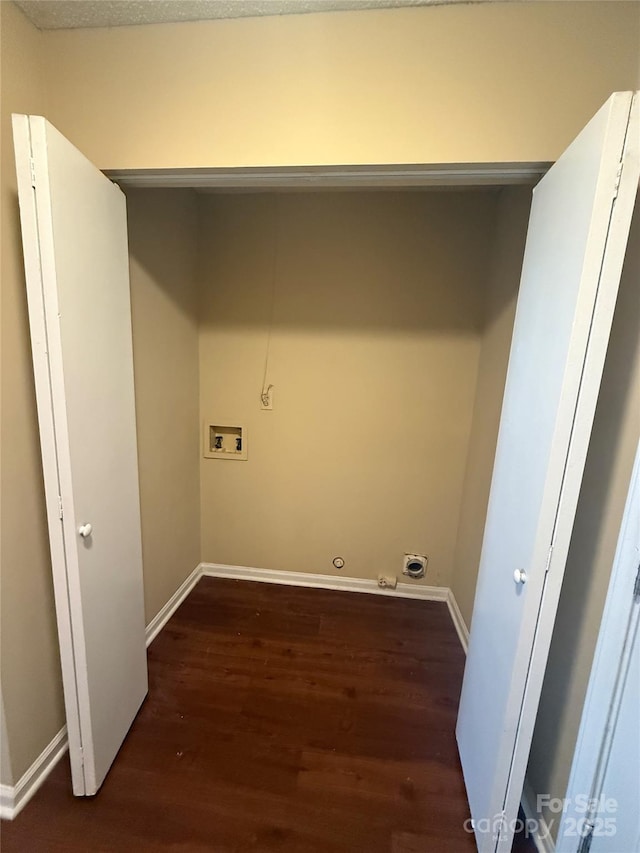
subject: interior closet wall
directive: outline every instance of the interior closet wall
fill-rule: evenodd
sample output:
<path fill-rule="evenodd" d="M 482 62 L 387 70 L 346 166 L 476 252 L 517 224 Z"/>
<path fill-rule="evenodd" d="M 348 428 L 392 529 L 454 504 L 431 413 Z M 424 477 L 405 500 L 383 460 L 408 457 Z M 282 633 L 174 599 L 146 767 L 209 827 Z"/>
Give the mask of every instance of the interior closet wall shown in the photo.
<path fill-rule="evenodd" d="M 0 783 L 11 785 L 18 779 L 64 724 L 61 680 L 40 453 L 26 297 L 10 112 L 44 113 L 46 106 L 46 72 L 43 59 L 43 37 L 12 3 L 0 2 L 1 122 L 1 331 L 1 465 L 0 469 L 1 653 L 0 666 L 8 746 L 0 768 Z"/>
<path fill-rule="evenodd" d="M 127 197 L 134 366 L 144 578 L 145 613 L 147 625 L 200 562 L 198 326 L 197 314 L 198 304 L 196 275 L 198 240 L 197 208 L 195 194 L 188 190 L 128 190 Z"/>
<path fill-rule="evenodd" d="M 332 575 L 334 555 L 345 559 L 344 575 L 368 578 L 399 573 L 404 551 L 429 555 L 428 584 L 449 585 L 451 575 L 474 398 L 488 273 L 494 234 L 496 192 L 343 193 L 205 196 L 202 203 L 201 416 L 245 425 L 248 431 L 248 462 L 202 459 L 202 560 Z M 267 384 L 274 384 L 274 411 L 260 411 L 260 395 L 268 350 Z"/>
<path fill-rule="evenodd" d="M 640 208 L 637 200 L 633 220 L 582 486 L 531 751 L 527 776 L 534 793 L 562 798 L 565 794 L 617 542 L 640 429 Z M 560 815 L 546 811 L 544 815 L 556 837 Z"/>
<path fill-rule="evenodd" d="M 501 190 L 498 200 L 495 240 L 486 294 L 477 384 L 454 560 L 451 586 L 466 625 L 470 627 L 483 538 L 504 389 L 531 201 L 531 189 L 527 187 L 507 187 Z"/>

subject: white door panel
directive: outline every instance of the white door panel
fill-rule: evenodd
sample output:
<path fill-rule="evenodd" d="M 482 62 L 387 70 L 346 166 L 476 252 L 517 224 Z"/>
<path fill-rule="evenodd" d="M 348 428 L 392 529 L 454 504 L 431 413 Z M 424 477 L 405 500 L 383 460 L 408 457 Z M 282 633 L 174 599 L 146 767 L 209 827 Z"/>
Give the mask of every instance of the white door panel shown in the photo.
<path fill-rule="evenodd" d="M 617 93 L 604 106 L 535 189 L 524 260 L 490 496 L 457 729 L 458 742 L 478 846 L 481 851 L 510 850 L 528 754 L 606 350 L 638 177 L 638 153 L 628 134 L 630 120 L 637 131 L 637 103 L 632 110 L 632 93 Z"/>
<path fill-rule="evenodd" d="M 640 853 L 640 476 L 640 448 L 639 444 L 622 522 L 577 740 L 556 847 L 557 853 L 575 853 L 584 848 L 582 836 L 591 836 L 589 850 L 593 853 Z"/>
<path fill-rule="evenodd" d="M 140 523 L 125 199 L 119 188 L 115 186 L 42 117 L 14 116 L 14 135 L 38 409 L 74 792 L 81 795 L 97 792 L 147 692 Z M 91 534 L 83 537 L 79 528 L 90 523 Z"/>
<path fill-rule="evenodd" d="M 603 806 L 594 819 L 593 838 L 589 853 L 619 853 L 624 850 L 630 853 L 640 853 L 640 640 L 638 612 L 640 608 L 639 596 L 633 606 L 635 611 L 629 640 L 630 650 L 624 673 L 623 691 L 620 697 L 614 724 L 615 728 L 609 748 L 606 770 L 600 788 L 595 797 Z"/>

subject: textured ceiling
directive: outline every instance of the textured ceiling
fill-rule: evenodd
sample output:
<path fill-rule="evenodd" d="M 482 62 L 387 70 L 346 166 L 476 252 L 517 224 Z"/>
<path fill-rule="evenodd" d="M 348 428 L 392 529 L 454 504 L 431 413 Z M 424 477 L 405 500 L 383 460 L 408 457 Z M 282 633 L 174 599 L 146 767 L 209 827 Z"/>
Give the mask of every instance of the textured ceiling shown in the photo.
<path fill-rule="evenodd" d="M 232 18 L 380 8 L 387 8 L 472 2 L 488 2 L 488 0 L 14 0 L 39 29 L 59 29 L 93 27 L 105 27 Z"/>

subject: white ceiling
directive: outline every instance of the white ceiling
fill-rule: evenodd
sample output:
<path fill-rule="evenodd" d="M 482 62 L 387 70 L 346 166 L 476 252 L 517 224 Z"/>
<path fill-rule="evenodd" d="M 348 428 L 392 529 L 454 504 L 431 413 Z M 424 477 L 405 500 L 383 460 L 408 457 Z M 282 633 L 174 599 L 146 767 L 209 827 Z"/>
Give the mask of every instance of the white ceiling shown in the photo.
<path fill-rule="evenodd" d="M 106 27 L 233 18 L 381 8 L 434 5 L 475 2 L 490 2 L 490 0 L 14 0 L 38 29 L 60 29 L 94 27 Z"/>

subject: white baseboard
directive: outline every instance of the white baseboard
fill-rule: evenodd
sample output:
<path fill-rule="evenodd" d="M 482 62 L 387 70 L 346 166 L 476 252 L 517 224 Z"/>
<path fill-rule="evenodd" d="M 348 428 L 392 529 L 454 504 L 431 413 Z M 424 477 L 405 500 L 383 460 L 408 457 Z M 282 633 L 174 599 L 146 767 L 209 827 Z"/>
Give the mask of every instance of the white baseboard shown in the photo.
<path fill-rule="evenodd" d="M 345 577 L 299 572 L 294 572 L 210 563 L 200 563 L 201 575 L 213 577 L 244 580 L 295 586 L 383 595 L 389 597 L 397 597 L 447 602 L 449 592 L 448 588 L 405 583 L 398 583 L 396 589 L 381 589 L 375 579 Z"/>
<path fill-rule="evenodd" d="M 469 631 L 460 610 L 452 590 L 448 589 L 447 603 L 450 614 L 461 644 L 466 655 L 468 651 L 469 639 Z"/>
<path fill-rule="evenodd" d="M 542 816 L 536 809 L 536 796 L 528 780 L 525 778 L 521 800 L 521 805 L 525 815 L 526 820 L 529 821 L 529 832 L 538 852 L 539 853 L 555 853 L 555 845 L 551 835 L 550 828 Z"/>
<path fill-rule="evenodd" d="M 14 819 L 36 792 L 68 748 L 66 725 L 62 728 L 40 754 L 19 780 L 15 786 L 0 785 L 0 818 L 7 819 Z"/>
<path fill-rule="evenodd" d="M 146 646 L 148 647 L 167 622 L 196 585 L 202 574 L 201 565 L 198 565 L 186 579 L 146 627 Z"/>

